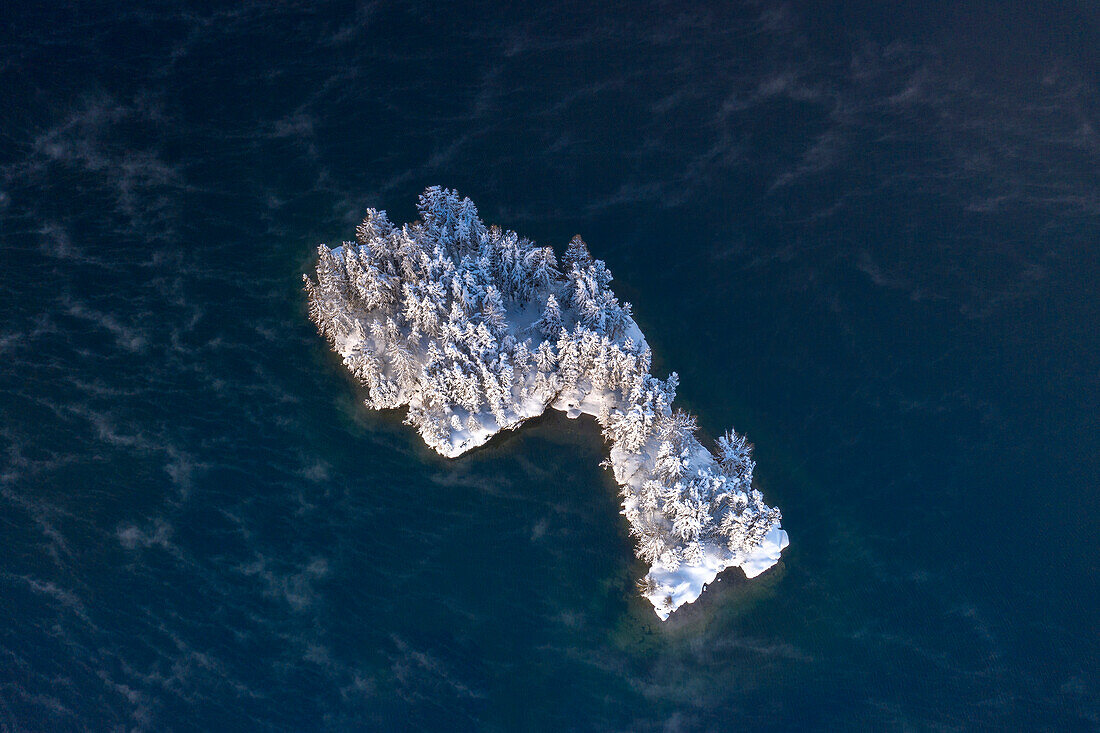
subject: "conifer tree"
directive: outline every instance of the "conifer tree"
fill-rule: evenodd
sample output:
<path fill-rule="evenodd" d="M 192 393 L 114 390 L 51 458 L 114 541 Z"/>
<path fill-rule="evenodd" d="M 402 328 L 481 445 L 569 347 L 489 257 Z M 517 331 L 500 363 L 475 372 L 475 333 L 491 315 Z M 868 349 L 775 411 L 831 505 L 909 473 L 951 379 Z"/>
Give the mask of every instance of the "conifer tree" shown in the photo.
<path fill-rule="evenodd" d="M 486 287 L 483 299 L 482 312 L 483 321 L 491 330 L 495 334 L 503 334 L 507 326 L 503 301 L 499 291 L 491 285 Z"/>
<path fill-rule="evenodd" d="M 368 208 L 365 218 L 356 228 L 356 239 L 360 245 L 371 246 L 376 246 L 379 241 L 383 241 L 393 232 L 393 224 L 388 220 L 386 212 Z"/>
<path fill-rule="evenodd" d="M 414 357 L 404 344 L 398 342 L 389 350 L 393 361 L 394 374 L 398 384 L 404 389 L 411 389 L 415 385 L 419 369 Z"/>
<path fill-rule="evenodd" d="M 582 270 L 592 263 L 592 258 L 587 246 L 579 234 L 572 238 L 563 257 L 563 264 L 567 270 L 576 266 Z"/>
<path fill-rule="evenodd" d="M 732 478 L 739 481 L 751 481 L 755 463 L 751 457 L 751 446 L 748 442 L 746 436 L 740 435 L 729 429 L 718 441 L 720 464 L 723 471 Z"/>
<path fill-rule="evenodd" d="M 536 350 L 535 358 L 536 366 L 540 373 L 551 374 L 555 372 L 557 368 L 558 360 L 554 346 L 548 341 L 543 341 Z"/>
<path fill-rule="evenodd" d="M 545 288 L 556 284 L 562 276 L 557 267 L 557 261 L 553 249 L 548 246 L 531 250 L 527 258 L 530 280 L 535 288 Z"/>
<path fill-rule="evenodd" d="M 575 389 L 583 370 L 577 337 L 578 331 L 572 335 L 563 328 L 560 332 L 557 346 L 558 372 L 561 378 L 563 389 Z"/>
<path fill-rule="evenodd" d="M 551 338 L 556 336 L 563 328 L 562 316 L 560 307 L 555 296 L 552 293 L 547 296 L 547 300 L 540 319 L 534 324 L 538 331 L 546 338 Z"/>
<path fill-rule="evenodd" d="M 512 351 L 512 359 L 514 368 L 519 375 L 525 376 L 530 369 L 531 361 L 531 356 L 529 348 L 530 340 L 518 342 Z"/>

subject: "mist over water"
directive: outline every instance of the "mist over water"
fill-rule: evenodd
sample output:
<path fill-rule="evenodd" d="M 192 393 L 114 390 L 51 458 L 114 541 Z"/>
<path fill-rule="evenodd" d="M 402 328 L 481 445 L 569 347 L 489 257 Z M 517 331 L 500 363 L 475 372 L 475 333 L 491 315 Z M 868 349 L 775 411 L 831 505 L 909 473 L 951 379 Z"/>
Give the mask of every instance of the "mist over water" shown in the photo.
<path fill-rule="evenodd" d="M 0 444 L 0 724 L 14 730 L 424 729 L 659 730 L 914 728 L 1097 728 L 1097 539 L 1100 216 L 1100 16 L 1086 4 L 1042 12 L 1020 2 L 965 9 L 768 3 L 690 10 L 670 5 L 537 10 L 302 3 L 193 7 L 162 4 L 11 8 L 0 35 Z M 316 243 L 348 240 L 368 205 L 411 221 L 416 194 L 432 183 L 454 187 L 477 202 L 482 218 L 561 250 L 575 232 L 607 263 L 654 351 L 654 374 L 680 373 L 679 399 L 712 437 L 731 424 L 755 442 L 758 484 L 792 538 L 781 565 L 749 583 L 734 570 L 663 624 L 632 586 L 640 573 L 594 421 L 548 415 L 453 462 L 431 453 L 397 415 L 367 411 L 360 392 L 307 320 L 299 275 L 311 268 Z"/>

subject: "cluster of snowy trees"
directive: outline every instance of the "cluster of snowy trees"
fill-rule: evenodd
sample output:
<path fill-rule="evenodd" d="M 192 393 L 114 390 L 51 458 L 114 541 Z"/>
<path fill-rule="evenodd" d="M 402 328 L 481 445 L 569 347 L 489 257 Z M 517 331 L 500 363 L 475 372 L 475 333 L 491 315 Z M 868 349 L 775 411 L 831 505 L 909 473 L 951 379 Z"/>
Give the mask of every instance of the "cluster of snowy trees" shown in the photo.
<path fill-rule="evenodd" d="M 661 381 L 650 374 L 651 354 L 631 315 L 630 303 L 620 303 L 609 286 L 613 278 L 605 263 L 592 257 L 581 237 L 573 237 L 560 263 L 553 250 L 481 221 L 474 203 L 451 190 L 431 186 L 419 197 L 419 221 L 397 227 L 381 211 L 369 210 L 352 241 L 333 249 L 320 245 L 315 281 L 304 275 L 310 317 L 367 392 L 367 405 L 377 409 L 409 406 L 407 422 L 415 426 L 430 447 L 453 457 L 544 411 L 547 406 L 595 415 L 611 448 L 610 464 L 622 489 L 624 513 L 637 540 L 637 556 L 668 571 L 701 563 L 709 551 L 735 559 L 753 549 L 780 519 L 778 510 L 767 506 L 751 485 L 754 464 L 745 438 L 731 432 L 720 438 L 716 455 L 699 444 L 694 418 L 672 407 L 677 384 L 676 373 Z"/>

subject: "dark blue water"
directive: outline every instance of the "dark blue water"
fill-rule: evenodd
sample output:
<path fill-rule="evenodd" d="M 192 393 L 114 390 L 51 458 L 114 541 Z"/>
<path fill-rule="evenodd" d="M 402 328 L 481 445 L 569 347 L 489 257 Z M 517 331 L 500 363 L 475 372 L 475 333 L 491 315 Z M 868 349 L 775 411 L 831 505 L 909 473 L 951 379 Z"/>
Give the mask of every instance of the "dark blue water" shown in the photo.
<path fill-rule="evenodd" d="M 1094 4 L 955 3 L 586 4 L 549 9 L 306 3 L 8 5 L 0 15 L 0 725 L 5 730 L 383 730 L 1097 729 L 1100 424 L 1100 16 Z M 367 205 L 409 220 L 417 193 L 430 183 L 455 187 L 478 202 L 483 217 L 560 248 L 577 232 L 607 261 L 655 351 L 656 372 L 679 371 L 681 399 L 711 436 L 733 424 L 755 441 L 760 489 L 782 509 L 792 543 L 779 567 L 750 583 L 731 574 L 663 625 L 631 587 L 644 570 L 634 558 L 595 424 L 550 415 L 453 463 L 429 453 L 397 416 L 372 413 L 307 321 L 300 281 L 318 243 L 348 239 Z"/>

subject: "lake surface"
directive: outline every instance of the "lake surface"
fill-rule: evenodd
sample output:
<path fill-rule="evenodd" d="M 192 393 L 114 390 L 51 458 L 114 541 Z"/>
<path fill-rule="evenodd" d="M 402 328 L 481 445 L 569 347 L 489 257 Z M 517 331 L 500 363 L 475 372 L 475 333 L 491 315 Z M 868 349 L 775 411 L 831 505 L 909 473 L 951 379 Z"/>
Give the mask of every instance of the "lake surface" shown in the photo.
<path fill-rule="evenodd" d="M 79 4 L 7 8 L 0 35 L 0 727 L 13 730 L 534 730 L 1098 729 L 1098 486 L 1100 482 L 1100 11 L 1090 2 L 1041 9 L 1015 1 L 983 4 L 895 3 L 567 5 L 551 10 L 377 3 Z M 680 373 L 680 398 L 710 437 L 733 425 L 756 444 L 758 484 L 792 538 L 781 565 L 749 583 L 735 569 L 664 624 L 632 587 L 640 575 L 595 422 L 548 415 L 454 462 L 432 455 L 397 415 L 368 412 L 355 385 L 307 322 L 299 275 L 312 267 L 315 245 L 348 239 L 368 205 L 410 221 L 417 193 L 432 183 L 456 188 L 476 201 L 483 217 L 560 250 L 578 232 L 611 269 L 655 353 L 655 374 Z"/>

